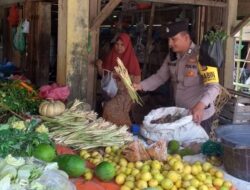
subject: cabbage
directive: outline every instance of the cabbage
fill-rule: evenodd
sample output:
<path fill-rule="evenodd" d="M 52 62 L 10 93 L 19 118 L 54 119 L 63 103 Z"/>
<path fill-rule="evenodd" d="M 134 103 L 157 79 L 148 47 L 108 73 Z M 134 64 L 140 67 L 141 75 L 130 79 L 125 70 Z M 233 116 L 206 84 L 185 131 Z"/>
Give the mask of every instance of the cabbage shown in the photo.
<path fill-rule="evenodd" d="M 8 155 L 5 159 L 5 160 L 7 163 L 8 164 L 12 166 L 18 167 L 25 164 L 25 160 L 21 157 L 17 158 L 13 157 L 10 155 Z"/>
<path fill-rule="evenodd" d="M 1 190 L 10 190 L 11 180 L 10 176 L 6 175 L 8 176 L 6 176 L 0 180 L 0 184 Z"/>
<path fill-rule="evenodd" d="M 8 165 L 6 165 L 0 172 L 0 179 L 4 178 L 5 176 L 9 176 L 11 178 L 15 178 L 17 174 L 17 170 L 14 166 Z"/>

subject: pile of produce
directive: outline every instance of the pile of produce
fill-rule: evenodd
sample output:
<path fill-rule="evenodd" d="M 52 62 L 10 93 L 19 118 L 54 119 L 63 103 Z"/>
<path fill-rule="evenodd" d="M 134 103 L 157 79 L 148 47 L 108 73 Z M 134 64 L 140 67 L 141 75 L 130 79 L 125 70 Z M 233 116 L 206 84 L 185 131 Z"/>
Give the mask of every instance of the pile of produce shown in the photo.
<path fill-rule="evenodd" d="M 106 121 L 102 118 L 97 118 L 97 114 L 92 111 L 86 111 L 80 107 L 83 102 L 75 101 L 73 105 L 68 109 L 67 109 L 60 115 L 56 116 L 52 118 L 44 116 L 41 116 L 42 120 L 45 120 L 44 124 L 48 127 L 50 132 L 49 135 L 57 144 L 62 144 L 73 148 L 77 150 L 84 149 L 109 146 L 116 145 L 121 146 L 128 142 L 133 140 L 132 134 L 127 131 L 129 127 L 125 126 L 116 126 L 116 125 Z"/>
<path fill-rule="evenodd" d="M 9 155 L 4 159 L 0 159 L 0 184 L 1 190 L 25 190 L 29 189 L 40 190 L 49 190 L 47 189 L 60 190 L 65 189 L 69 190 L 73 190 L 75 189 L 72 183 L 68 180 L 68 176 L 65 172 L 58 170 L 57 164 L 54 163 L 48 164 L 30 157 L 24 158 L 20 157 L 16 158 Z"/>
<path fill-rule="evenodd" d="M 14 116 L 9 118 L 8 122 L 4 124 L 0 124 L 0 133 L 1 131 L 0 139 L 0 157 L 4 157 L 10 154 L 14 156 L 31 156 L 33 151 L 35 147 L 42 143 L 48 144 L 52 144 L 52 142 L 49 138 L 48 133 L 48 129 L 43 125 L 38 125 L 37 120 L 23 121 Z"/>
<path fill-rule="evenodd" d="M 80 153 L 81 156 L 89 161 L 96 163 L 98 169 L 90 170 L 90 169 L 84 174 L 85 180 L 90 180 L 94 175 L 104 181 L 113 179 L 113 167 L 116 167 L 116 173 L 114 178 L 116 183 L 121 186 L 120 190 L 140 190 L 148 188 L 151 188 L 155 190 L 169 189 L 204 190 L 236 190 L 231 182 L 224 179 L 224 173 L 219 169 L 207 162 L 196 162 L 192 164 L 185 162 L 178 154 L 167 156 L 166 161 L 151 160 L 145 161 L 130 162 L 123 156 L 121 149 L 114 147 L 106 147 L 104 153 L 93 151 L 82 150 Z M 102 168 L 101 173 L 99 166 L 105 165 Z M 98 158 L 98 162 L 94 161 Z"/>
<path fill-rule="evenodd" d="M 37 114 L 38 112 L 38 107 L 41 101 L 38 97 L 36 92 L 30 86 L 23 82 L 19 81 L 4 81 L 6 82 L 1 82 L 0 87 L 0 113 L 6 112 L 6 110 L 8 111 L 12 111 L 16 113 L 24 113 L 28 112 L 31 114 Z"/>

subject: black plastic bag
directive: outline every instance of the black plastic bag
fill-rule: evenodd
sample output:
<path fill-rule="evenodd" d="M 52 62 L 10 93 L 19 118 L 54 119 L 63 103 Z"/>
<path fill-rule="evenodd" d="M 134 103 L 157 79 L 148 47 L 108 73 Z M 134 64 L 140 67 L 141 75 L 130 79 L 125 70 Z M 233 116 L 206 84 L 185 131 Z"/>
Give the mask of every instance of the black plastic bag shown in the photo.
<path fill-rule="evenodd" d="M 221 66 L 224 62 L 225 57 L 224 56 L 223 42 L 226 38 L 226 34 L 220 31 L 218 32 L 211 30 L 213 31 L 209 31 L 204 37 L 202 41 L 200 46 L 199 59 L 200 64 L 204 66 L 221 67 Z"/>

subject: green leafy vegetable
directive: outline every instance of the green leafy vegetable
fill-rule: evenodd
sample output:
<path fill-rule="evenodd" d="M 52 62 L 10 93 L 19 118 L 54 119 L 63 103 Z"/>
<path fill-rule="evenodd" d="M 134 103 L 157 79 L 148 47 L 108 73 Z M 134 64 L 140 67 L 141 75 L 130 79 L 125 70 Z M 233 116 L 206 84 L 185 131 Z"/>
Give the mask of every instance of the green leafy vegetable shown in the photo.
<path fill-rule="evenodd" d="M 220 30 L 214 31 L 216 30 L 211 30 L 207 32 L 208 33 L 204 35 L 204 38 L 205 40 L 210 42 L 210 44 L 212 44 L 219 40 L 224 41 L 227 37 L 227 36 L 226 32 Z"/>
<path fill-rule="evenodd" d="M 0 157 L 4 157 L 8 155 L 8 154 L 12 154 L 14 156 L 31 156 L 33 151 L 35 147 L 42 143 L 47 144 L 53 144 L 51 140 L 49 138 L 47 133 L 42 133 L 36 132 L 36 128 L 38 125 L 38 123 L 32 120 L 27 122 L 24 122 L 19 120 L 18 121 L 16 117 L 11 117 L 8 122 L 8 123 L 0 125 Z"/>

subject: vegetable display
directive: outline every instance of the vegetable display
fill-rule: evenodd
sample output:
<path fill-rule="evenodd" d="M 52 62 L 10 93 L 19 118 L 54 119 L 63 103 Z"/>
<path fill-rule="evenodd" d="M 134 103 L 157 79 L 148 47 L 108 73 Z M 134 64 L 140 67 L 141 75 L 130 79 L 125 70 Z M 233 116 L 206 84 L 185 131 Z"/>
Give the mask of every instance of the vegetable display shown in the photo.
<path fill-rule="evenodd" d="M 43 162 L 32 157 L 23 158 L 21 157 L 13 157 L 9 155 L 4 159 L 0 159 L 0 184 L 1 190 L 47 190 L 51 189 L 56 190 L 75 190 L 73 184 L 69 181 L 66 173 L 58 169 L 58 167 L 56 163 L 47 164 Z"/>
<path fill-rule="evenodd" d="M 38 124 L 35 120 L 27 121 L 23 121 L 13 116 L 13 117 L 9 118 L 8 122 L 0 125 L 0 157 L 4 157 L 8 155 L 8 154 L 12 154 L 14 156 L 31 156 L 33 151 L 35 147 L 42 143 L 48 144 L 52 144 L 52 142 L 49 138 L 48 134 L 46 132 L 48 131 L 46 127 L 43 125 L 38 125 Z"/>
<path fill-rule="evenodd" d="M 32 114 L 36 114 L 38 111 L 38 107 L 41 101 L 37 96 L 36 92 L 33 90 L 32 92 L 30 88 L 24 87 L 25 82 L 15 81 L 4 81 L 6 82 L 1 82 L 0 87 L 0 113 L 1 113 L 5 112 L 7 107 L 11 111 L 18 113 L 23 113 L 28 112 Z"/>
<path fill-rule="evenodd" d="M 42 116 L 41 115 L 41 119 L 45 121 L 44 124 L 48 127 L 50 132 L 49 135 L 57 144 L 61 144 L 72 147 L 77 150 L 80 149 L 84 149 L 109 146 L 116 145 L 120 146 L 125 144 L 125 143 L 133 140 L 132 134 L 127 131 L 129 127 L 125 126 L 116 126 L 116 125 L 106 121 L 102 118 L 97 118 L 97 114 L 92 111 L 85 111 L 81 108 L 82 102 L 75 101 L 71 108 L 67 109 L 60 115 L 53 118 Z"/>

